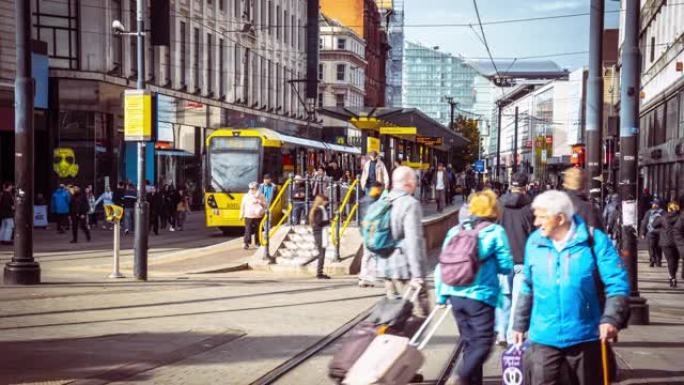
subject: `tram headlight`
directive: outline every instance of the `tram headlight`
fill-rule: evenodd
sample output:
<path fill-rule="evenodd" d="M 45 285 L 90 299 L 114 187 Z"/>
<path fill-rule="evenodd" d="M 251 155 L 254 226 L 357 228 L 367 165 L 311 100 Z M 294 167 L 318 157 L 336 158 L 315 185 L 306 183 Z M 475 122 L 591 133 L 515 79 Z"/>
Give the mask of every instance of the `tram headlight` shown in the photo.
<path fill-rule="evenodd" d="M 212 195 L 208 197 L 207 202 L 208 206 L 213 209 L 218 209 L 218 206 L 214 196 Z"/>

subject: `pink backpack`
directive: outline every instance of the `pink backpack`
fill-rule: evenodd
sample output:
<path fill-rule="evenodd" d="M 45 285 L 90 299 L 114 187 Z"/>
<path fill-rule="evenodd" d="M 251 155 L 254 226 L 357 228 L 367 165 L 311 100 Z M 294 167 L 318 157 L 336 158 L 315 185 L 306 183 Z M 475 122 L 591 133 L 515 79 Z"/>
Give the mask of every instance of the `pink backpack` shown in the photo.
<path fill-rule="evenodd" d="M 439 257 L 440 268 L 442 281 L 449 286 L 466 286 L 473 283 L 480 267 L 480 260 L 478 250 L 478 232 L 492 224 L 491 222 L 480 222 L 474 227 L 467 228 L 462 224 L 458 233 L 451 238 Z"/>

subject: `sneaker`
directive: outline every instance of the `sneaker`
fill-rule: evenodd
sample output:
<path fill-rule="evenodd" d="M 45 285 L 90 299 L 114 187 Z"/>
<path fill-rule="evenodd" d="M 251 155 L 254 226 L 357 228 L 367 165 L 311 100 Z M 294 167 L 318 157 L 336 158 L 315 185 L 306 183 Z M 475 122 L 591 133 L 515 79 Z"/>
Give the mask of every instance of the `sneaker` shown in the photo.
<path fill-rule="evenodd" d="M 170 227 L 169 230 L 170 232 L 174 232 L 175 231 L 174 227 Z"/>
<path fill-rule="evenodd" d="M 322 279 L 327 280 L 331 279 L 331 277 L 325 274 L 319 274 L 315 277 L 318 279 Z"/>
<path fill-rule="evenodd" d="M 359 280 L 358 282 L 358 286 L 362 288 L 370 288 L 374 287 L 374 283 L 366 280 Z"/>

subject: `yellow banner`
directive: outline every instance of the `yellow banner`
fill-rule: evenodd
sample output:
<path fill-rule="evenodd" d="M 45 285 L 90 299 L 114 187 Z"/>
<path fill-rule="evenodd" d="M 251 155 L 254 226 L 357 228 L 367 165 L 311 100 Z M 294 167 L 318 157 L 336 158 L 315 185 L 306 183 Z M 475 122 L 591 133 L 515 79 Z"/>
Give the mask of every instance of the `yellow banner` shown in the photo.
<path fill-rule="evenodd" d="M 380 151 L 380 141 L 378 138 L 372 137 L 368 137 L 367 140 L 367 152 L 369 153 L 374 151 L 377 153 L 381 152 Z"/>
<path fill-rule="evenodd" d="M 415 127 L 380 127 L 380 134 L 385 135 L 416 135 L 417 133 L 417 128 Z"/>
<path fill-rule="evenodd" d="M 151 95 L 148 91 L 138 90 L 126 90 L 124 97 L 124 136 L 126 141 L 148 141 L 152 139 L 152 110 Z"/>

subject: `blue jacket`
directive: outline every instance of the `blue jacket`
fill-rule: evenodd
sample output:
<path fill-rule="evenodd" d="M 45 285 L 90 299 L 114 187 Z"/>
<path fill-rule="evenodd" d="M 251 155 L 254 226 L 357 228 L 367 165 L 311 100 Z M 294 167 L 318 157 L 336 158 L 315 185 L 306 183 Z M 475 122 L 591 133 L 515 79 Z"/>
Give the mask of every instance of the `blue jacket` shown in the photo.
<path fill-rule="evenodd" d="M 275 184 L 267 185 L 263 183 L 259 185 L 259 192 L 261 192 L 265 197 L 266 201 L 269 205 L 274 201 L 272 200 L 276 197 L 277 187 Z"/>
<path fill-rule="evenodd" d="M 528 331 L 530 340 L 535 343 L 560 348 L 570 347 L 581 343 L 599 340 L 599 323 L 610 323 L 618 327 L 624 324 L 628 313 L 627 300 L 630 290 L 627 271 L 610 240 L 603 232 L 597 229 L 593 230 L 594 257 L 591 250 L 588 228 L 580 216 L 574 215 L 575 233 L 559 253 L 550 239 L 541 235 L 539 230 L 532 233 L 526 245 L 524 269 L 524 279 L 515 313 L 514 330 L 522 332 Z M 599 276 L 604 286 L 606 301 L 604 311 L 600 302 L 597 284 Z"/>
<path fill-rule="evenodd" d="M 71 194 L 64 188 L 58 188 L 53 194 L 51 198 L 51 204 L 52 212 L 58 214 L 69 214 Z"/>
<path fill-rule="evenodd" d="M 499 294 L 499 280 L 497 274 L 508 274 L 513 267 L 513 261 L 507 237 L 503 228 L 497 224 L 492 224 L 478 232 L 478 253 L 481 260 L 481 265 L 472 285 L 455 287 L 442 283 L 439 263 L 434 272 L 435 282 L 435 296 L 438 304 L 445 304 L 449 296 L 468 298 L 482 302 L 496 308 Z M 443 244 L 443 250 L 452 237 L 460 231 L 460 225 L 454 227 L 448 232 Z"/>

